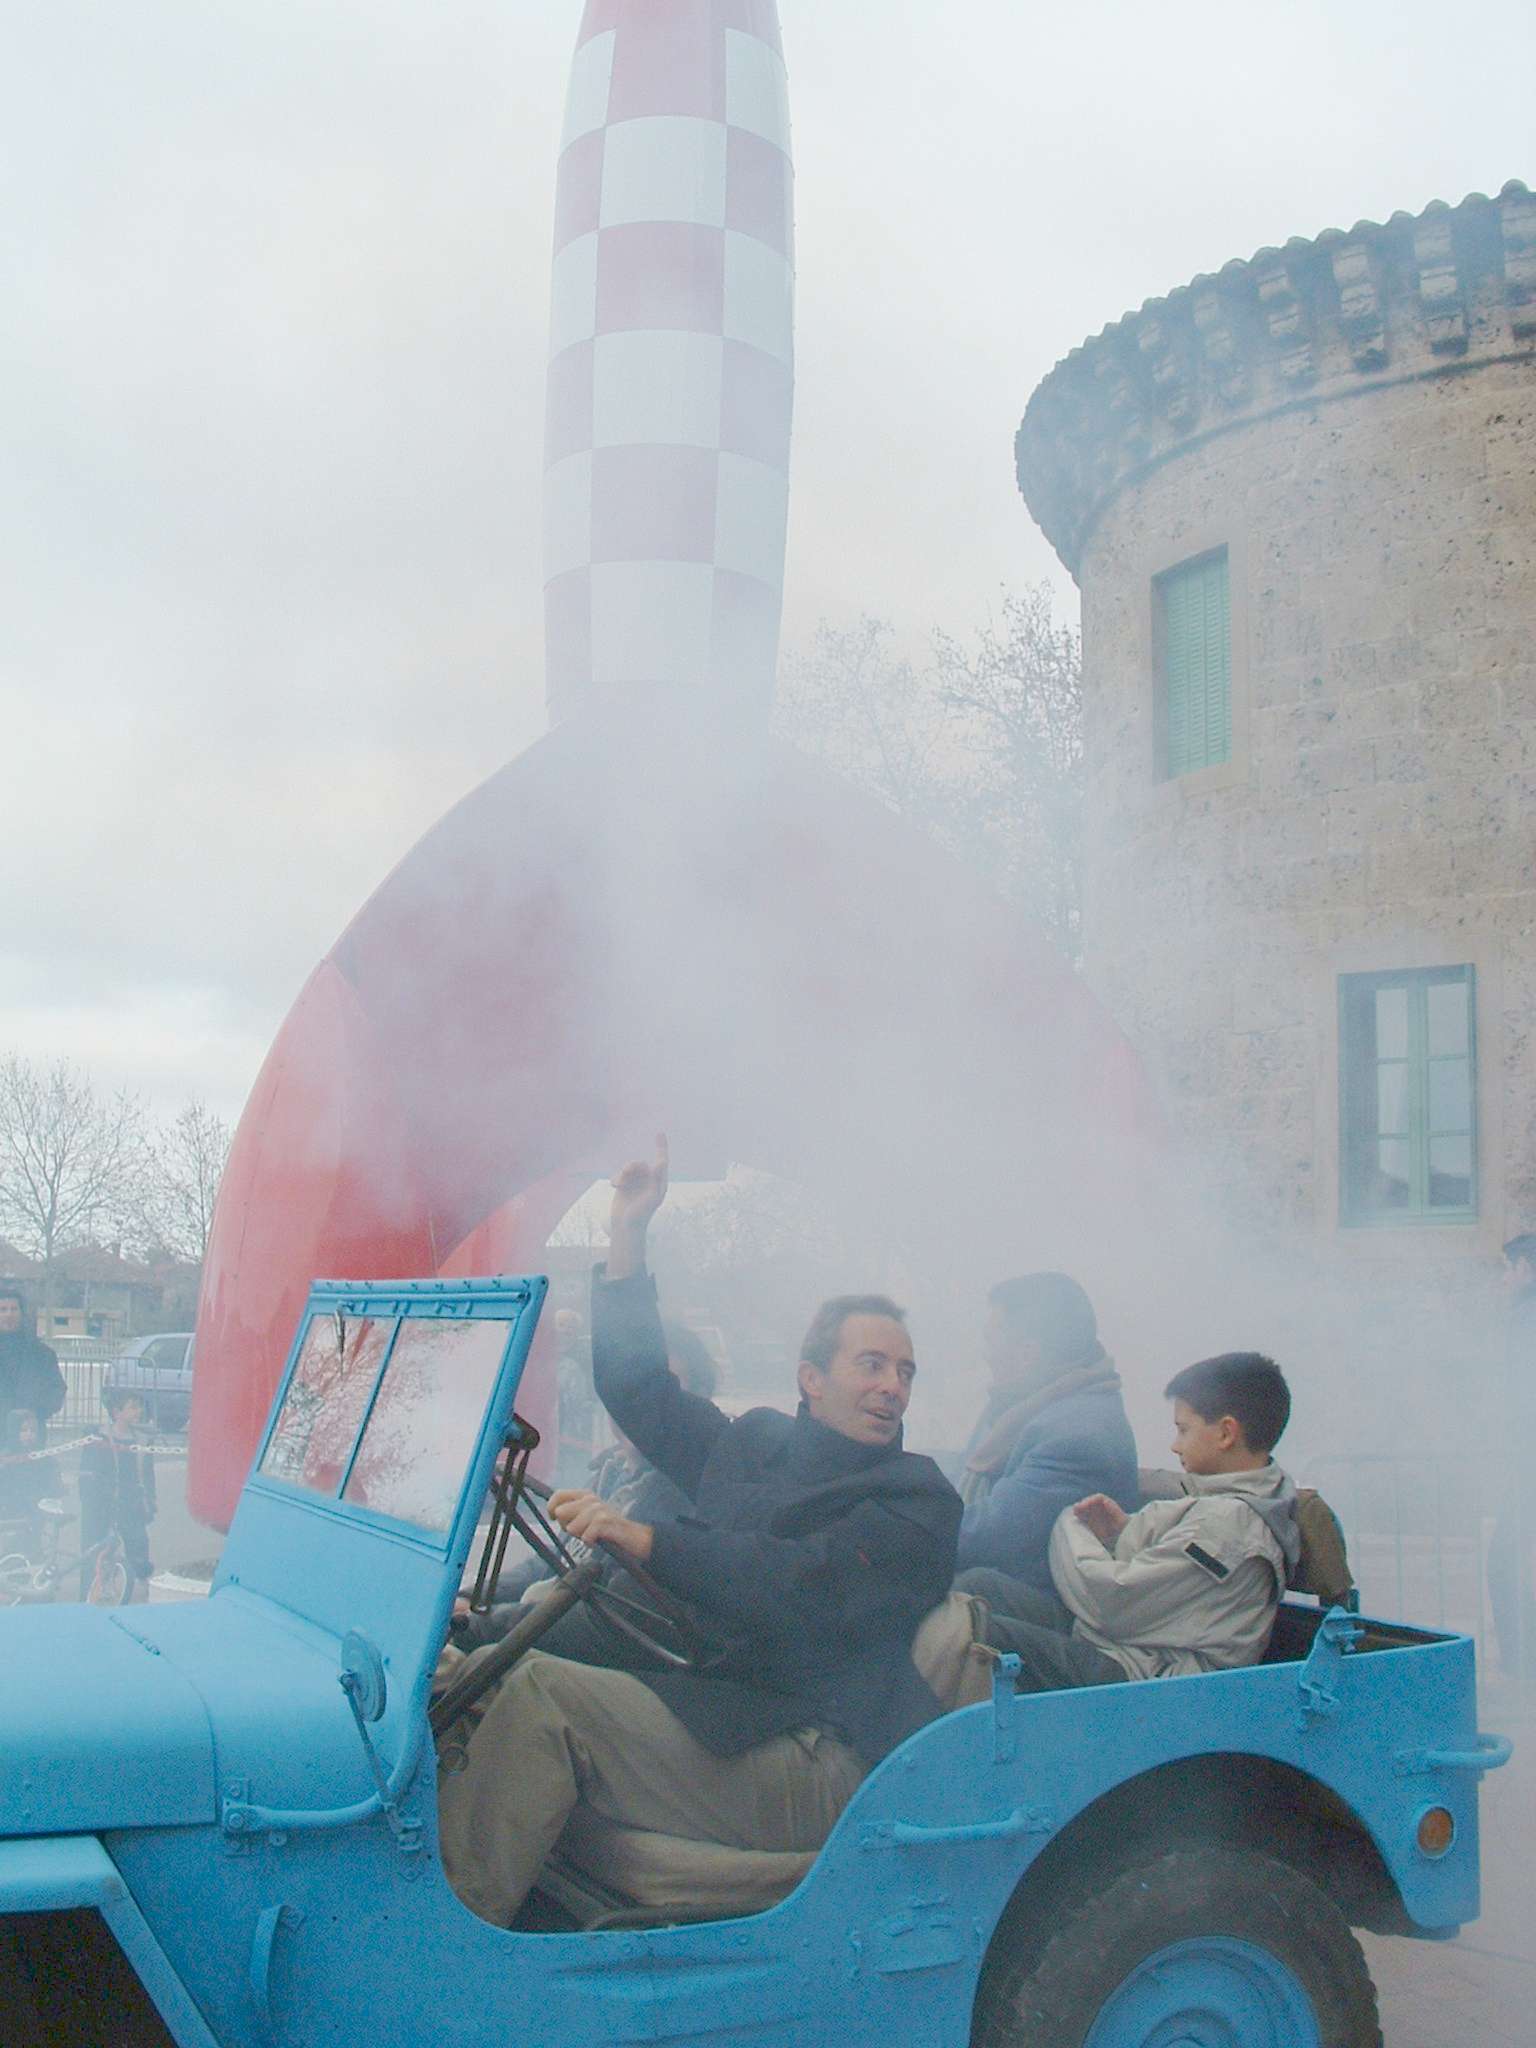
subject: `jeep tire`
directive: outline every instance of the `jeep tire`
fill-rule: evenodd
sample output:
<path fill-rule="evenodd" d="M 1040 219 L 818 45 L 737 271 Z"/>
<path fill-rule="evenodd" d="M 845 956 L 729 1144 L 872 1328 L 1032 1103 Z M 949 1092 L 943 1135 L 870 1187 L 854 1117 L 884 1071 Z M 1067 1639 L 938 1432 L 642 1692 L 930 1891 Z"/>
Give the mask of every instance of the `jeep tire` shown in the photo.
<path fill-rule="evenodd" d="M 1344 1917 L 1321 1889 L 1287 1863 L 1257 1851 L 1189 1845 L 1110 1874 L 1100 1889 L 1057 1905 L 1056 1923 L 1017 1965 L 994 1953 L 978 1998 L 972 2048 L 1085 2048 L 1118 1993 L 1124 2010 L 1141 1982 L 1149 1986 L 1157 2039 L 1182 2011 L 1212 2014 L 1230 2038 L 1250 2039 L 1241 2022 L 1249 1997 L 1309 2009 L 1318 2048 L 1382 2048 L 1376 1993 L 1361 1949 Z M 1113 2048 L 1133 2048 L 1138 2025 L 1114 2029 Z M 1272 2038 L 1279 2043 L 1289 2035 L 1282 2011 L 1276 2013 Z M 1166 1956 L 1171 1964 L 1137 1977 L 1153 1959 Z M 1256 1991 L 1241 1980 L 1248 1961 L 1254 1968 Z"/>

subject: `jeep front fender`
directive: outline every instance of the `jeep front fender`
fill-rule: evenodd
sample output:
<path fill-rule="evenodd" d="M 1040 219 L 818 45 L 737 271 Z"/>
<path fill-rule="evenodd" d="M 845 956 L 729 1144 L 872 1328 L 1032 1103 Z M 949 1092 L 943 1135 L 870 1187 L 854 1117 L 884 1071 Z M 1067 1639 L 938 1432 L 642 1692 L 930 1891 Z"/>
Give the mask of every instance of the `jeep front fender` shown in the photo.
<path fill-rule="evenodd" d="M 0 1923 L 13 1914 L 97 1909 L 180 2048 L 220 2048 L 133 1899 L 122 1876 L 97 1837 L 89 1835 L 59 1835 L 0 1840 Z"/>

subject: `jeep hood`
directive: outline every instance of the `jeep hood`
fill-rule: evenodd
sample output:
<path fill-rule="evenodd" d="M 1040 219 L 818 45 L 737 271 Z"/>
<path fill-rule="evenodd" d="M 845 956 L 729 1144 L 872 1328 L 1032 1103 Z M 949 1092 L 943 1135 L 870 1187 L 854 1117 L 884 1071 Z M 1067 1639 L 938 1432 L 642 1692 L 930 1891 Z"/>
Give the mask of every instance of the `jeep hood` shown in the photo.
<path fill-rule="evenodd" d="M 112 1612 L 86 1606 L 49 1605 L 12 1609 L 0 1615 L 0 1836 L 205 1823 L 215 1818 L 213 1745 L 208 1716 L 197 1690 L 164 1657 L 129 1632 Z"/>

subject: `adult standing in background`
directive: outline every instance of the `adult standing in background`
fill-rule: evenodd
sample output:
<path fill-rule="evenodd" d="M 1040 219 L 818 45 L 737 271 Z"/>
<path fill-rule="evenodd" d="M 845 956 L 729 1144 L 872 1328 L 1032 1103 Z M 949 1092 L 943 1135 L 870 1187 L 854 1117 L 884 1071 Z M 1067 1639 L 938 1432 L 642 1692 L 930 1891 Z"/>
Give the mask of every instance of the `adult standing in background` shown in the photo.
<path fill-rule="evenodd" d="M 1505 1432 L 1504 1453 L 1496 1479 L 1494 1527 L 1488 1554 L 1489 1597 L 1502 1667 L 1510 1677 L 1536 1678 L 1536 1508 L 1530 1498 L 1530 1465 L 1536 1450 L 1536 1231 L 1513 1237 L 1503 1248 L 1505 1281 L 1509 1294 L 1502 1423 Z"/>
<path fill-rule="evenodd" d="M 964 1588 L 982 1595 L 998 1612 L 1019 1612 L 1019 1588 L 1052 1595 L 1047 1546 L 1058 1515 L 1089 1494 L 1105 1494 L 1128 1513 L 1138 1508 L 1137 1451 L 1122 1401 L 1119 1377 L 1098 1338 L 1095 1314 L 1084 1289 L 1064 1273 L 1042 1272 L 1005 1280 L 992 1289 L 983 1343 L 992 1386 L 967 1450 L 958 1485 L 964 1505 L 957 1562 Z"/>
<path fill-rule="evenodd" d="M 0 1414 L 29 1409 L 43 1426 L 63 1405 L 67 1388 L 54 1351 L 37 1337 L 23 1293 L 11 1283 L 0 1283 Z"/>

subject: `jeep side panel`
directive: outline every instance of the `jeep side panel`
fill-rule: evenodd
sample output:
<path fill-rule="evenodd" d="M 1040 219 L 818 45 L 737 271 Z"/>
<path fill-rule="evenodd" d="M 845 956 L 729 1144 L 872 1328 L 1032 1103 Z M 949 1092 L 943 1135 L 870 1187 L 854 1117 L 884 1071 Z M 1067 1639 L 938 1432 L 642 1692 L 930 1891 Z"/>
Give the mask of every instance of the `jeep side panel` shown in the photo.
<path fill-rule="evenodd" d="M 1179 1758 L 1216 1754 L 1273 1757 L 1324 1783 L 1372 1836 L 1413 1918 L 1426 1927 L 1454 1926 L 1477 1910 L 1475 1776 L 1418 1768 L 1418 1752 L 1476 1738 L 1446 1706 L 1471 1692 L 1471 1643 L 1450 1638 L 1343 1660 L 1332 1711 L 1306 1715 L 1298 1665 L 1066 1694 L 998 1697 L 924 1729 L 866 1780 L 807 1879 L 784 1904 L 753 1918 L 693 1927 L 563 1935 L 505 1933 L 475 1920 L 450 1893 L 436 1859 L 432 1788 L 426 1771 L 411 1800 L 423 1826 L 423 1848 L 403 1850 L 379 1816 L 323 1833 L 228 1836 L 215 1827 L 112 1838 L 108 1845 L 175 1964 L 229 2048 L 276 2038 L 335 2045 L 372 2035 L 412 2047 L 501 2048 L 524 2011 L 544 2048 L 674 2040 L 814 2044 L 916 2038 L 957 2047 L 966 2040 L 981 1962 L 1000 1914 L 1033 1857 L 1083 1810 L 1125 1781 Z M 1455 1813 L 1458 1839 L 1449 1855 L 1431 1860 L 1413 1847 L 1415 1818 L 1430 1797 Z"/>

